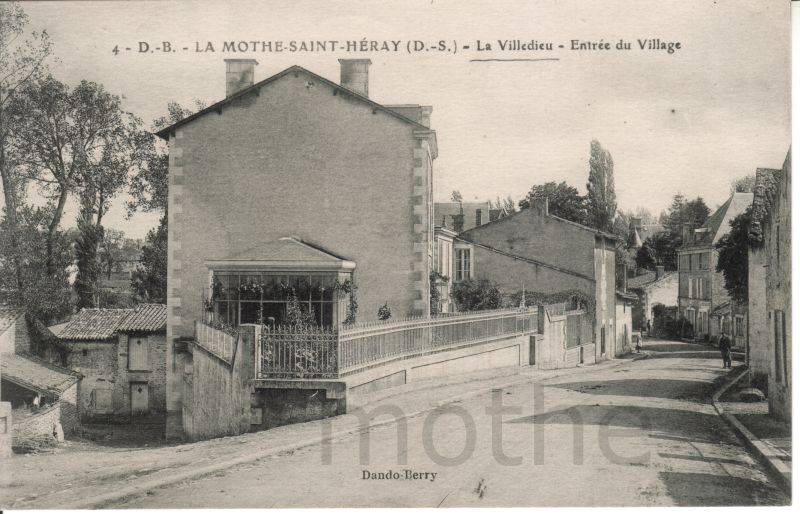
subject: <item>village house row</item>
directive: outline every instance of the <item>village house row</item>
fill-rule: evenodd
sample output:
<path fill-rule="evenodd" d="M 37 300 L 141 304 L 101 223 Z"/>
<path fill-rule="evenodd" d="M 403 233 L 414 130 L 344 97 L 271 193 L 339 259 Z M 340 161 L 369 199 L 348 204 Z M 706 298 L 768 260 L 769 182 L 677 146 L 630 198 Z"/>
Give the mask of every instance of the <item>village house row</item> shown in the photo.
<path fill-rule="evenodd" d="M 728 221 L 752 203 L 752 195 L 734 195 L 699 229 L 686 232 L 678 272 L 645 272 L 617 285 L 615 249 L 625 243 L 617 236 L 553 216 L 546 200 L 501 218 L 488 202 L 433 202 L 434 164 L 438 151 L 429 105 L 377 103 L 369 97 L 369 59 L 342 59 L 339 84 L 296 65 L 254 84 L 256 60 L 226 59 L 226 98 L 157 133 L 169 144 L 169 214 L 167 304 L 124 309 L 85 309 L 53 328 L 27 324 L 20 309 L 0 310 L 3 400 L 16 405 L 41 401 L 53 407 L 38 429 L 58 421 L 67 433 L 86 421 L 161 422 L 169 439 L 214 437 L 345 412 L 370 392 L 425 377 L 502 366 L 562 367 L 589 364 L 629 353 L 634 330 L 648 330 L 665 310 L 691 321 L 695 337 L 715 336 L 730 322 L 738 343 L 747 347 L 746 306 L 732 305 L 716 270 L 714 243 L 729 229 Z M 455 283 L 484 279 L 494 284 L 515 308 L 486 313 L 458 313 L 451 292 Z M 292 301 L 300 305 L 316 329 L 300 334 L 289 328 Z M 789 308 L 779 309 L 781 333 L 766 330 L 783 342 L 782 364 L 788 362 Z M 663 228 L 632 221 L 629 234 L 634 247 Z M 378 323 L 380 310 L 392 312 L 389 321 Z M 788 368 L 780 378 L 790 384 Z M 47 341 L 39 349 L 30 340 Z"/>

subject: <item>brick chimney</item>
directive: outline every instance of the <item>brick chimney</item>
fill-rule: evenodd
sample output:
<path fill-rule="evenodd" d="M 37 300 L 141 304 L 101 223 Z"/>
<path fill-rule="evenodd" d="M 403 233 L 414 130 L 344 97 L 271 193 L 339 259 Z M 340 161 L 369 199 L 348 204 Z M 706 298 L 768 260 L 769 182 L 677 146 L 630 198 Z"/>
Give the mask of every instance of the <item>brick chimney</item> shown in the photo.
<path fill-rule="evenodd" d="M 226 67 L 226 98 L 230 97 L 235 94 L 253 85 L 254 83 L 254 67 L 258 64 L 256 60 L 252 59 L 225 59 Z"/>
<path fill-rule="evenodd" d="M 340 85 L 364 97 L 368 97 L 368 89 L 369 67 L 371 64 L 371 59 L 339 59 L 340 67 Z"/>
<path fill-rule="evenodd" d="M 684 223 L 682 226 L 682 244 L 686 245 L 694 243 L 693 232 L 693 227 L 691 223 Z"/>

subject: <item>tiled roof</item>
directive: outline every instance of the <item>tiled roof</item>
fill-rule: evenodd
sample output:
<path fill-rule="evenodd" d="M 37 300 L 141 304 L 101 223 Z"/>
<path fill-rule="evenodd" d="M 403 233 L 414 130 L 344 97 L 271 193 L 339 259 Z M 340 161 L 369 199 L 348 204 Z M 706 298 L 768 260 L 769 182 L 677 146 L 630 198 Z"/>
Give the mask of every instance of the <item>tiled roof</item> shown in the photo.
<path fill-rule="evenodd" d="M 52 392 L 61 393 L 77 381 L 80 375 L 63 368 L 55 366 L 33 356 L 12 354 L 3 354 L 0 366 L 3 378 L 21 386 L 43 392 Z"/>
<path fill-rule="evenodd" d="M 5 306 L 0 305 L 0 334 L 4 333 L 14 322 L 18 317 L 24 314 L 25 310 L 22 308 L 15 307 Z"/>
<path fill-rule="evenodd" d="M 656 278 L 656 272 L 648 271 L 641 275 L 629 279 L 627 284 L 629 289 L 641 289 L 672 276 L 676 272 L 665 272 L 660 278 Z"/>
<path fill-rule="evenodd" d="M 166 305 L 160 304 L 140 304 L 122 321 L 118 327 L 118 331 L 139 331 L 154 332 L 162 330 L 166 327 L 166 317 L 167 310 Z"/>
<path fill-rule="evenodd" d="M 652 282 L 656 281 L 656 272 L 649 271 L 642 274 L 632 278 L 628 279 L 627 284 L 629 289 L 639 288 Z"/>
<path fill-rule="evenodd" d="M 165 328 L 166 322 L 166 306 L 161 304 L 143 304 L 133 309 L 83 309 L 75 315 L 66 324 L 58 325 L 56 330 L 52 330 L 60 340 L 102 340 L 110 338 L 118 331 L 159 331 Z"/>

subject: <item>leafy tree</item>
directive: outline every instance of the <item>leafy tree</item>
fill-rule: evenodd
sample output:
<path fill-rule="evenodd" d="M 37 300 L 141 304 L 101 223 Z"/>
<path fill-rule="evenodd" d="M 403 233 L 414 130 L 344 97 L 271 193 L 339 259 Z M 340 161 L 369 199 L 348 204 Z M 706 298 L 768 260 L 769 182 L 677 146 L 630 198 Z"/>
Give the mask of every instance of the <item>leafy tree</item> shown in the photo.
<path fill-rule="evenodd" d="M 585 198 L 581 196 L 576 188 L 563 181 L 559 183 L 553 182 L 533 186 L 524 199 L 519 202 L 520 209 L 529 209 L 534 202 L 546 198 L 548 201 L 549 212 L 554 215 L 567 220 L 582 224 L 586 224 L 588 220 L 588 216 Z"/>
<path fill-rule="evenodd" d="M 72 311 L 71 289 L 69 283 L 69 270 L 73 257 L 70 241 L 61 230 L 55 233 L 54 247 L 56 251 L 55 274 L 48 274 L 46 268 L 46 244 L 47 236 L 46 225 L 49 214 L 42 208 L 20 207 L 17 213 L 17 232 L 8 229 L 9 218 L 5 217 L 0 225 L 0 302 L 23 306 L 31 316 L 47 324 L 60 320 Z M 17 245 L 8 244 L 12 234 L 16 239 Z"/>
<path fill-rule="evenodd" d="M 463 202 L 463 198 L 461 193 L 457 190 L 454 190 L 451 194 L 451 201 L 454 202 L 459 203 L 459 204 Z"/>
<path fill-rule="evenodd" d="M 459 311 L 472 311 L 479 310 L 496 309 L 502 307 L 502 295 L 497 286 L 486 279 L 479 280 L 470 280 L 456 283 L 453 287 L 452 294 L 454 300 L 457 306 Z"/>
<path fill-rule="evenodd" d="M 647 269 L 654 270 L 656 266 L 664 266 L 666 271 L 673 271 L 677 269 L 677 250 L 680 245 L 680 238 L 667 231 L 664 231 L 651 236 L 644 241 L 642 246 L 637 252 L 635 259 L 636 266 Z"/>
<path fill-rule="evenodd" d="M 672 203 L 667 212 L 661 215 L 661 222 L 665 229 L 681 242 L 683 228 L 684 224 L 689 224 L 693 228 L 697 228 L 703 225 L 710 214 L 710 210 L 701 197 L 688 201 L 681 193 L 674 195 Z"/>
<path fill-rule="evenodd" d="M 754 174 L 752 175 L 746 175 L 737 179 L 734 179 L 731 183 L 730 189 L 730 193 L 733 194 L 739 192 L 753 192 L 755 186 L 755 182 L 756 178 Z"/>
<path fill-rule="evenodd" d="M 148 212 L 158 211 L 165 212 L 167 208 L 168 198 L 168 152 L 164 146 L 159 147 L 154 145 L 147 154 L 145 158 L 145 166 L 131 178 L 129 190 L 132 199 L 127 204 L 129 215 L 138 209 Z M 167 114 L 156 119 L 152 123 L 151 130 L 155 132 L 172 125 L 206 107 L 204 102 L 195 99 L 192 107 L 184 107 L 176 102 L 169 102 L 167 106 Z"/>
<path fill-rule="evenodd" d="M 152 146 L 145 159 L 145 166 L 130 181 L 129 190 L 131 198 L 127 206 L 129 216 L 139 209 L 148 212 L 159 211 L 163 213 L 158 227 L 149 232 L 142 248 L 140 265 L 133 275 L 132 284 L 137 296 L 145 301 L 166 303 L 168 217 L 167 213 L 168 197 L 168 153 L 165 147 Z M 186 108 L 175 102 L 170 102 L 167 107 L 167 114 L 153 121 L 152 130 L 157 131 L 178 122 L 198 110 L 205 108 L 205 103 L 196 99 L 192 108 Z"/>
<path fill-rule="evenodd" d="M 392 316 L 391 310 L 388 305 L 388 303 L 384 303 L 378 310 L 377 315 L 378 319 L 382 321 L 389 320 Z"/>
<path fill-rule="evenodd" d="M 609 151 L 603 148 L 597 140 L 593 140 L 590 147 L 589 174 L 587 185 L 587 198 L 588 220 L 590 225 L 600 230 L 611 231 L 617 207 L 614 180 L 614 166 L 613 159 Z"/>
<path fill-rule="evenodd" d="M 741 304 L 748 303 L 748 274 L 749 232 L 752 219 L 752 208 L 748 208 L 745 212 L 737 216 L 730 222 L 731 230 L 718 241 L 715 246 L 719 253 L 717 262 L 716 271 L 723 274 L 726 289 L 734 301 Z"/>
<path fill-rule="evenodd" d="M 0 3 L 0 127 L 0 181 L 2 185 L 5 208 L 4 228 L 7 232 L 5 244 L 12 247 L 10 254 L 12 261 L 8 264 L 13 267 L 12 273 L 16 278 L 16 289 L 24 289 L 22 265 L 18 260 L 20 253 L 17 249 L 18 211 L 22 206 L 26 183 L 18 172 L 18 160 L 9 147 L 16 131 L 21 136 L 15 129 L 8 116 L 8 105 L 18 89 L 36 78 L 43 71 L 45 61 L 51 53 L 52 45 L 46 32 L 28 32 L 27 27 L 29 20 L 23 9 L 16 3 Z"/>
<path fill-rule="evenodd" d="M 93 219 L 94 213 L 94 196 L 86 195 L 83 200 L 81 211 L 78 221 L 78 228 L 80 235 L 76 244 L 75 249 L 78 271 L 74 285 L 77 296 L 77 308 L 97 307 L 99 299 L 99 293 L 98 282 L 100 274 L 100 263 L 98 259 L 98 248 L 103 238 L 103 227 L 94 223 Z"/>
<path fill-rule="evenodd" d="M 120 97 L 109 94 L 100 84 L 84 81 L 72 89 L 50 76 L 26 84 L 18 90 L 9 107 L 13 123 L 23 136 L 14 138 L 14 151 L 19 157 L 23 175 L 38 184 L 52 206 L 48 228 L 47 251 L 47 271 L 54 274 L 54 236 L 60 224 L 68 197 L 74 193 L 93 203 L 94 223 L 99 226 L 111 200 L 127 183 L 128 175 L 140 168 L 153 142 L 152 137 L 141 130 L 139 119 L 122 109 Z"/>
<path fill-rule="evenodd" d="M 134 271 L 132 279 L 132 287 L 141 301 L 150 302 L 165 303 L 167 294 L 167 224 L 164 216 L 158 226 L 148 232 L 141 250 L 141 259 L 138 268 Z"/>
<path fill-rule="evenodd" d="M 498 196 L 495 202 L 490 202 L 490 208 L 499 211 L 499 218 L 505 217 L 516 212 L 515 204 L 513 200 L 510 195 L 502 199 Z"/>

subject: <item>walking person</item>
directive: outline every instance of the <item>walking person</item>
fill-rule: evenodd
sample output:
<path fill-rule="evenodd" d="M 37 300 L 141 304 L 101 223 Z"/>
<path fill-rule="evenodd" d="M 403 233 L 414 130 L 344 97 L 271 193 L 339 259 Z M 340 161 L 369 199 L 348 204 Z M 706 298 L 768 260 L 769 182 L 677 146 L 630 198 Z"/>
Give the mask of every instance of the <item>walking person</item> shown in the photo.
<path fill-rule="evenodd" d="M 719 347 L 721 354 L 723 362 L 723 368 L 731 368 L 731 341 L 725 333 L 723 332 L 720 338 L 719 343 Z"/>

